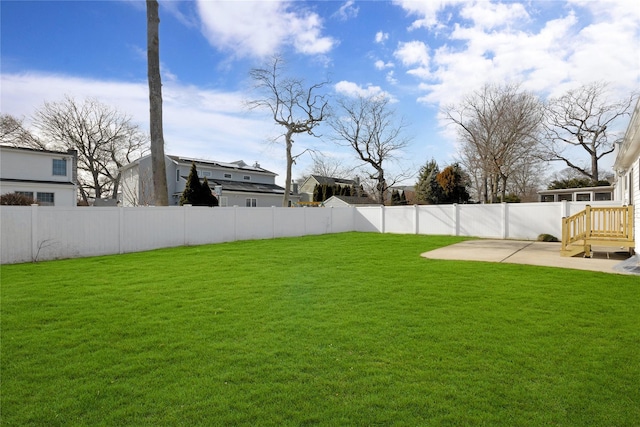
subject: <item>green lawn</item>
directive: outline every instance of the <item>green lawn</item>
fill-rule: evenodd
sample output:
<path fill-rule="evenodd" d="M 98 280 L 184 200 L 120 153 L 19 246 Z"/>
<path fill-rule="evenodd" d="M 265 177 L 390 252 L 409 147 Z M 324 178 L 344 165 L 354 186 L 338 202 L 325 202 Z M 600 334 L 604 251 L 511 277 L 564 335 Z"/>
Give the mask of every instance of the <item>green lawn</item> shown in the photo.
<path fill-rule="evenodd" d="M 5 266 L 1 267 L 1 423 L 7 426 L 228 425 L 379 425 L 632 426 L 640 421 L 640 281 L 638 277 L 518 265 L 420 259 L 419 253 L 462 240 L 450 237 L 347 233 L 343 234 L 178 248 L 126 255 Z"/>

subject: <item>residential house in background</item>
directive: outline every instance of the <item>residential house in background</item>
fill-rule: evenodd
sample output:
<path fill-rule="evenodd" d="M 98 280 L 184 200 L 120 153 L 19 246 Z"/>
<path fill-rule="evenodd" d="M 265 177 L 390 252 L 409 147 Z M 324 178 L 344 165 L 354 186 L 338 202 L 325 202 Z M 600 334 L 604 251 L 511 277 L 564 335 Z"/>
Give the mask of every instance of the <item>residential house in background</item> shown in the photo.
<path fill-rule="evenodd" d="M 313 202 L 313 196 L 316 185 L 326 185 L 331 186 L 336 185 L 342 187 L 359 187 L 359 184 L 358 180 L 353 180 L 330 177 L 312 174 L 305 180 L 299 188 L 300 200 L 302 202 Z"/>
<path fill-rule="evenodd" d="M 201 182 L 206 177 L 210 187 L 219 199 L 220 206 L 260 207 L 281 206 L 285 189 L 275 184 L 275 173 L 262 168 L 257 162 L 251 167 L 242 160 L 228 163 L 217 161 L 191 158 L 171 155 L 166 155 L 165 160 L 169 198 L 169 205 L 179 205 L 180 197 L 185 188 L 191 165 L 195 164 Z M 150 205 L 154 203 L 151 191 L 152 185 L 151 158 L 149 154 L 123 167 L 120 189 L 119 200 L 123 206 L 139 206 Z M 299 197 L 295 193 L 290 195 L 292 203 L 298 202 Z"/>
<path fill-rule="evenodd" d="M 616 159 L 613 166 L 615 176 L 614 191 L 614 200 L 620 200 L 625 205 L 634 205 L 634 224 L 635 242 L 640 242 L 640 130 L 640 98 L 636 104 L 622 142 L 616 148 Z"/>
<path fill-rule="evenodd" d="M 595 187 L 571 188 L 564 189 L 544 190 L 538 191 L 538 198 L 539 202 L 579 201 L 608 201 L 613 200 L 614 186 L 597 186 Z"/>
<path fill-rule="evenodd" d="M 0 194 L 17 193 L 25 195 L 34 199 L 42 206 L 77 206 L 77 154 L 76 150 L 62 151 L 55 151 L 6 146 L 0 146 Z"/>
<path fill-rule="evenodd" d="M 322 207 L 336 207 L 361 206 L 380 206 L 380 203 L 371 198 L 367 196 L 363 197 L 353 196 L 337 196 L 333 195 L 322 203 Z"/>

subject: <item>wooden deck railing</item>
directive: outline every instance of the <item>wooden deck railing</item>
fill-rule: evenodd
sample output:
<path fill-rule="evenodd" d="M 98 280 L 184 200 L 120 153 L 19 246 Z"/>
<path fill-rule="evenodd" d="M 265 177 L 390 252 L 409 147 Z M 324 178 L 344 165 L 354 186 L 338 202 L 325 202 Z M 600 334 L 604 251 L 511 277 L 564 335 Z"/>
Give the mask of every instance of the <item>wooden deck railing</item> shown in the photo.
<path fill-rule="evenodd" d="M 562 244 L 561 253 L 565 256 L 572 256 L 584 252 L 586 257 L 591 257 L 591 245 L 595 244 L 605 246 L 635 247 L 633 227 L 633 206 L 615 207 L 592 207 L 588 205 L 584 210 L 569 217 L 563 218 L 562 231 Z"/>

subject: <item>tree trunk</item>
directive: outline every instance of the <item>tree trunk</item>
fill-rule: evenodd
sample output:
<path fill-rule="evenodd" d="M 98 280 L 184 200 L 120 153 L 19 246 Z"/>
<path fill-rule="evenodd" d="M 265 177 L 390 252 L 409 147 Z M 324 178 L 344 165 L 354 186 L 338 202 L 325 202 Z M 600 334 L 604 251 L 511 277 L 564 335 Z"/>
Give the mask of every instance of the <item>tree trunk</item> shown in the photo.
<path fill-rule="evenodd" d="M 148 74 L 150 109 L 150 141 L 153 183 L 153 193 L 156 206 L 168 206 L 168 195 L 164 149 L 163 129 L 162 118 L 162 100 L 159 52 L 159 17 L 158 10 L 159 6 L 157 0 L 147 0 L 147 42 L 148 64 Z"/>
<path fill-rule="evenodd" d="M 293 162 L 292 151 L 292 135 L 289 130 L 285 136 L 286 152 L 286 169 L 285 186 L 285 190 L 283 198 L 283 207 L 288 207 L 290 199 L 290 191 L 292 175 L 292 166 Z"/>

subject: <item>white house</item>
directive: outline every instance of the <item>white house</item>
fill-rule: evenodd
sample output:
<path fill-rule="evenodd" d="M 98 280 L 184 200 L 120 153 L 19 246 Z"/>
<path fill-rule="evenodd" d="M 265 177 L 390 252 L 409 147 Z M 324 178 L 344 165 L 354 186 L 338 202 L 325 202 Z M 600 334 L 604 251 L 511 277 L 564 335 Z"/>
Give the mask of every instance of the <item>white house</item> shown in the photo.
<path fill-rule="evenodd" d="M 32 149 L 0 145 L 0 194 L 19 193 L 35 199 L 42 206 L 77 206 L 77 153 L 74 149 L 67 152 Z"/>
<path fill-rule="evenodd" d="M 616 148 L 616 159 L 613 166 L 615 174 L 614 193 L 615 200 L 620 200 L 626 205 L 634 205 L 634 234 L 635 242 L 640 242 L 640 150 L 640 98 L 636 104 L 622 142 Z"/>
<path fill-rule="evenodd" d="M 242 160 L 228 163 L 211 160 L 196 159 L 178 156 L 166 155 L 165 160 L 169 198 L 169 205 L 179 205 L 180 197 L 185 188 L 191 165 L 195 164 L 201 181 L 206 177 L 210 187 L 215 192 L 220 190 L 219 201 L 221 206 L 264 207 L 281 206 L 285 189 L 275 184 L 275 173 L 262 168 L 258 163 L 250 166 Z M 153 198 L 150 191 L 152 179 L 151 166 L 151 158 L 149 154 L 123 167 L 120 189 L 119 199 L 123 206 L 153 205 Z M 291 201 L 296 202 L 300 198 L 295 194 L 291 194 Z"/>

